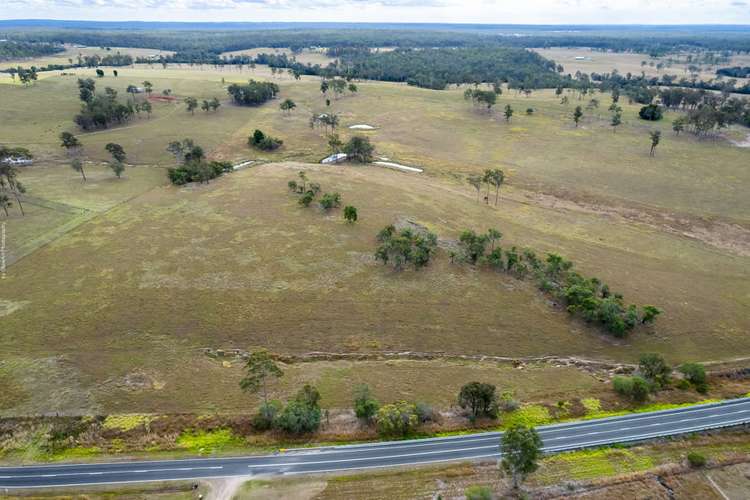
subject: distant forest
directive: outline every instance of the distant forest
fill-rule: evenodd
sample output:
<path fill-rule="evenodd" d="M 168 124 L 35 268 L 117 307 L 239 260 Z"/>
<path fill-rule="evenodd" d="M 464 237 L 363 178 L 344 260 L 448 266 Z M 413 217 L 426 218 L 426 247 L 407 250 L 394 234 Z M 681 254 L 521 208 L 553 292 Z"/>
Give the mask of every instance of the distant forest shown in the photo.
<path fill-rule="evenodd" d="M 46 43 L 33 43 L 18 41 L 6 41 L 0 41 L 0 61 L 37 57 L 54 54 L 66 50 L 58 44 Z"/>
<path fill-rule="evenodd" d="M 318 27 L 302 24 L 295 30 L 284 24 L 282 29 L 260 29 L 263 25 L 253 25 L 254 29 L 243 28 L 244 24 L 238 24 L 236 29 L 227 29 L 231 24 L 221 23 L 212 29 L 210 25 L 185 24 L 186 29 L 177 29 L 177 23 L 145 23 L 123 23 L 121 29 L 113 29 L 119 25 L 111 23 L 90 24 L 97 28 L 84 28 L 88 23 L 69 24 L 50 21 L 22 26 L 22 21 L 0 21 L 0 38 L 25 42 L 70 43 L 99 46 L 141 47 L 174 51 L 201 51 L 215 53 L 261 47 L 291 48 L 352 46 L 417 48 L 503 46 L 526 48 L 583 46 L 604 50 L 641 52 L 656 55 L 683 50 L 697 50 L 750 52 L 750 30 L 746 27 L 719 27 L 705 26 L 689 27 L 582 27 L 550 26 L 546 27 L 514 26 L 402 25 L 399 29 L 392 25 L 363 25 L 343 24 L 337 29 L 334 24 L 322 24 Z"/>

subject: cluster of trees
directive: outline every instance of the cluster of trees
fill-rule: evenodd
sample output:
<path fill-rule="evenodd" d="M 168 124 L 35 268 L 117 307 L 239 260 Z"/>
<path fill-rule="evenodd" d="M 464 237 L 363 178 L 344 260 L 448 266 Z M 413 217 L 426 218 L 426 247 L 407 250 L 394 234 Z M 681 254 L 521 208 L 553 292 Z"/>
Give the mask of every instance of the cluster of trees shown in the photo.
<path fill-rule="evenodd" d="M 417 231 L 407 228 L 397 231 L 394 225 L 389 225 L 382 229 L 377 236 L 378 246 L 375 252 L 375 257 L 385 265 L 390 263 L 396 270 L 400 270 L 406 265 L 411 264 L 416 269 L 426 266 L 437 247 L 437 235 L 428 231 Z"/>
<path fill-rule="evenodd" d="M 369 387 L 365 384 L 359 384 L 353 389 L 355 415 L 366 425 L 374 424 L 381 435 L 387 437 L 404 437 L 410 435 L 422 424 L 435 420 L 436 416 L 431 406 L 423 402 L 414 403 L 406 401 L 400 401 L 383 405 L 374 397 Z"/>
<path fill-rule="evenodd" d="M 254 147 L 263 151 L 274 151 L 283 145 L 283 140 L 276 138 L 265 133 L 258 129 L 256 129 L 252 135 L 248 139 L 248 144 L 250 147 Z"/>
<path fill-rule="evenodd" d="M 96 54 L 89 56 L 83 56 L 79 55 L 77 58 L 77 64 L 71 63 L 70 67 L 87 67 L 92 68 L 100 66 L 129 66 L 133 64 L 133 59 L 131 55 L 118 53 L 112 54 L 107 54 L 103 56 Z"/>
<path fill-rule="evenodd" d="M 326 135 L 330 126 L 331 132 L 335 131 L 339 124 L 339 118 L 337 114 L 333 113 L 313 113 L 310 119 L 309 123 L 311 128 L 314 129 L 319 127 L 323 128 Z"/>
<path fill-rule="evenodd" d="M 337 99 L 348 90 L 352 94 L 358 93 L 358 89 L 357 85 L 348 80 L 340 78 L 334 78 L 330 80 L 323 79 L 320 84 L 320 91 L 327 99 L 329 91 L 333 92 L 334 98 Z"/>
<path fill-rule="evenodd" d="M 181 141 L 174 141 L 169 143 L 167 150 L 173 154 L 180 166 L 168 168 L 168 176 L 171 182 L 176 185 L 182 185 L 192 182 L 209 183 L 209 181 L 233 170 L 233 166 L 230 162 L 206 161 L 203 148 L 195 143 L 192 139 L 187 138 Z"/>
<path fill-rule="evenodd" d="M 612 381 L 615 392 L 636 402 L 643 402 L 647 400 L 650 394 L 668 388 L 672 383 L 673 369 L 660 354 L 648 353 L 641 356 L 636 374 L 632 376 L 615 376 Z M 701 393 L 706 393 L 708 389 L 707 378 L 704 366 L 698 363 L 685 363 L 676 368 L 682 374 L 682 378 L 676 386 L 681 389 L 688 389 L 693 388 Z"/>
<path fill-rule="evenodd" d="M 228 93 L 236 104 L 247 106 L 258 106 L 276 97 L 279 91 L 279 87 L 275 83 L 256 81 L 251 79 L 246 85 L 232 84 L 228 87 Z"/>
<path fill-rule="evenodd" d="M 573 263 L 552 252 L 543 260 L 532 250 L 527 248 L 520 250 L 514 246 L 509 249 L 503 249 L 497 243 L 503 236 L 497 229 L 491 229 L 483 234 L 478 234 L 472 230 L 466 230 L 459 236 L 459 252 L 451 252 L 451 261 L 456 262 L 467 262 L 473 265 L 482 265 L 494 270 L 507 272 L 521 279 L 529 276 L 535 279 L 540 290 L 551 295 L 565 304 L 568 312 L 581 316 L 585 321 L 599 324 L 607 331 L 618 337 L 622 337 L 639 324 L 651 324 L 661 312 L 658 308 L 648 305 L 642 307 L 640 311 L 633 305 L 625 306 L 621 295 L 611 292 L 608 286 L 596 278 L 586 278 L 573 270 Z"/>
<path fill-rule="evenodd" d="M 305 171 L 301 171 L 297 173 L 300 183 L 295 180 L 290 180 L 287 184 L 290 191 L 301 196 L 297 202 L 304 207 L 308 207 L 319 193 L 321 189 L 319 184 L 315 182 L 309 182 Z"/>
<path fill-rule="evenodd" d="M 688 111 L 686 115 L 673 120 L 673 129 L 678 135 L 682 130 L 687 130 L 696 135 L 708 135 L 735 123 L 740 123 L 750 128 L 750 101 L 733 98 L 719 103 L 714 100 L 709 100 Z"/>
<path fill-rule="evenodd" d="M 33 66 L 28 69 L 27 69 L 20 66 L 6 70 L 11 74 L 12 79 L 15 81 L 16 75 L 17 75 L 20 82 L 25 86 L 29 85 L 38 79 L 37 68 Z"/>
<path fill-rule="evenodd" d="M 296 180 L 291 180 L 286 184 L 291 192 L 300 196 L 297 202 L 304 207 L 308 207 L 321 192 L 321 188 L 319 184 L 314 182 L 309 182 L 307 175 L 305 171 L 300 171 L 298 174 L 299 182 Z M 318 201 L 319 206 L 324 212 L 328 212 L 333 209 L 341 206 L 341 196 L 339 192 L 322 193 Z M 357 221 L 358 216 L 357 209 L 352 206 L 346 206 L 343 213 L 344 219 L 348 222 L 352 223 Z"/>
<path fill-rule="evenodd" d="M 336 64 L 338 74 L 349 75 L 358 78 L 402 82 L 417 86 L 440 90 L 445 89 L 448 85 L 481 82 L 506 82 L 529 89 L 555 87 L 566 79 L 557 73 L 555 64 L 533 52 L 521 49 L 491 46 L 479 48 L 444 48 L 404 49 L 382 52 L 374 52 L 367 48 L 342 52 Z"/>
<path fill-rule="evenodd" d="M 260 430 L 266 430 L 274 428 L 296 435 L 314 432 L 319 428 L 321 422 L 320 393 L 314 386 L 307 384 L 300 389 L 294 398 L 285 405 L 277 400 L 268 400 L 268 384 L 271 379 L 283 376 L 283 372 L 267 351 L 262 350 L 251 353 L 247 360 L 245 367 L 246 374 L 240 382 L 241 390 L 254 394 L 260 392 L 263 397 L 263 402 L 257 414 L 253 420 L 254 427 Z"/>
<path fill-rule="evenodd" d="M 476 106 L 481 106 L 485 107 L 487 111 L 490 111 L 492 107 L 496 104 L 497 97 L 502 94 L 502 87 L 497 83 L 493 88 L 493 90 L 484 90 L 477 88 L 469 88 L 464 93 L 464 100 L 470 100 Z"/>
<path fill-rule="evenodd" d="M 500 187 L 504 184 L 505 178 L 504 170 L 499 169 L 486 169 L 483 175 L 471 175 L 467 178 L 469 183 L 477 192 L 477 202 L 479 199 L 483 186 L 486 186 L 487 191 L 484 197 L 485 203 L 489 203 L 490 187 L 494 187 L 495 191 L 495 207 L 498 204 Z M 512 117 L 512 107 L 510 114 Z"/>
<path fill-rule="evenodd" d="M 19 147 L 13 148 L 0 145 L 0 206 L 7 218 L 9 215 L 9 209 L 12 205 L 14 200 L 22 216 L 26 215 L 25 214 L 21 197 L 26 191 L 25 187 L 18 179 L 18 167 L 10 161 L 19 159 L 30 160 L 34 157 L 28 149 Z"/>
<path fill-rule="evenodd" d="M 104 94 L 97 93 L 95 81 L 90 79 L 78 79 L 79 97 L 83 104 L 80 113 L 74 117 L 75 123 L 84 130 L 107 128 L 115 122 L 119 124 L 126 122 L 132 118 L 135 112 L 133 105 L 129 102 L 122 104 L 117 99 L 117 91 L 109 87 L 105 88 Z"/>

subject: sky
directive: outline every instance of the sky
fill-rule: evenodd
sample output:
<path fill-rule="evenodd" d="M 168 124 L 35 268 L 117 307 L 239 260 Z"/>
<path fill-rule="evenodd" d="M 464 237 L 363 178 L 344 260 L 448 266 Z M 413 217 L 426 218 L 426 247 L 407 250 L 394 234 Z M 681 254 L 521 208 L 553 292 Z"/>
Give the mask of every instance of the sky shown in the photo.
<path fill-rule="evenodd" d="M 461 0 L 0 0 L 0 19 L 54 19 L 110 21 L 127 20 L 154 21 L 238 21 L 251 22 L 276 21 L 405 22 L 475 23 L 492 24 L 750 24 L 750 0 Z"/>

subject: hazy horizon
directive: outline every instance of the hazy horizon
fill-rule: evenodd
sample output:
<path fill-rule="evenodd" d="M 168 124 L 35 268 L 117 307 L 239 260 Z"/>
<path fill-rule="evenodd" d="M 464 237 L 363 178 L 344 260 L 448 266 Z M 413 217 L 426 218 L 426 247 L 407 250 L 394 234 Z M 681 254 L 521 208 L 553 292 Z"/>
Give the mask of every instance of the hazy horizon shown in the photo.
<path fill-rule="evenodd" d="M 390 23 L 396 20 L 401 23 L 440 24 L 571 25 L 750 25 L 750 3 L 746 0 L 676 0 L 658 3 L 645 0 L 628 0 L 615 3 L 605 0 L 529 0 L 521 4 L 483 0 L 383 0 L 377 1 L 351 0 L 72 0 L 6 0 L 0 20 L 30 20 L 148 22 L 294 22 Z"/>

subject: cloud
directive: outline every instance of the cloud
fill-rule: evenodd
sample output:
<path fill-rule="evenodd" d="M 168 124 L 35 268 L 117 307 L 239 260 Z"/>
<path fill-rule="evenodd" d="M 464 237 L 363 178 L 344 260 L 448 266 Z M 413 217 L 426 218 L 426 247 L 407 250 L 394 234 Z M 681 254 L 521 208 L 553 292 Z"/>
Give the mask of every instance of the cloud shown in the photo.
<path fill-rule="evenodd" d="M 411 7 L 440 7 L 447 4 L 446 0 L 134 0 L 130 1 L 124 0 L 4 0 L 9 3 L 28 7 L 30 11 L 37 7 L 45 6 L 71 8 L 110 8 L 138 10 L 144 8 L 152 9 L 156 8 L 173 9 L 224 9 L 237 8 L 243 6 L 254 6 L 262 8 L 281 9 L 321 9 L 371 6 L 388 8 Z"/>

